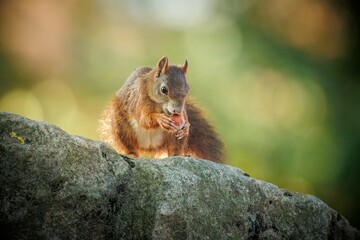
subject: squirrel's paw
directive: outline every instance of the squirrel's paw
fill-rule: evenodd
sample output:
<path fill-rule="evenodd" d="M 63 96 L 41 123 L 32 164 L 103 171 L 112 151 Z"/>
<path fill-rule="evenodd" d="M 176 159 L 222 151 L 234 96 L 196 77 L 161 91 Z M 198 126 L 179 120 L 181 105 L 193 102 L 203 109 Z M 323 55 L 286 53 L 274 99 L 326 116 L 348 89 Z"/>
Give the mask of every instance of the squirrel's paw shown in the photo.
<path fill-rule="evenodd" d="M 171 132 L 175 132 L 177 131 L 177 127 L 174 122 L 171 118 L 163 114 L 161 114 L 157 121 L 159 123 L 160 127 L 166 131 Z"/>
<path fill-rule="evenodd" d="M 189 135 L 189 130 L 190 124 L 188 123 L 186 123 L 181 130 L 177 131 L 175 135 L 176 138 L 180 140 L 181 139 L 184 137 Z"/>

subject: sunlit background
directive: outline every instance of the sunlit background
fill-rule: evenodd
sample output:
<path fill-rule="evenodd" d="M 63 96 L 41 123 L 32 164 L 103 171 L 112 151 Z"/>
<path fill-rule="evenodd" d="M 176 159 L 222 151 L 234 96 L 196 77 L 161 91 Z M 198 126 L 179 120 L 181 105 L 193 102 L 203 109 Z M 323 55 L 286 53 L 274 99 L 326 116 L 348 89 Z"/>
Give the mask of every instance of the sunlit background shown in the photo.
<path fill-rule="evenodd" d="M 189 61 L 188 80 L 191 87 L 191 95 L 206 111 L 208 117 L 217 128 L 227 146 L 227 164 L 241 168 L 251 176 L 297 192 L 316 195 L 349 219 L 352 225 L 360 227 L 360 189 L 357 185 L 360 178 L 360 77 L 358 30 L 359 20 L 352 2 L 336 0 L 268 0 L 264 1 L 248 0 L 152 0 L 56 0 L 32 0 L 18 1 L 2 0 L 0 4 L 0 110 L 20 114 L 32 119 L 53 123 L 70 133 L 94 139 L 99 139 L 97 128 L 99 118 L 108 101 L 132 71 L 139 66 L 154 66 L 162 56 L 168 56 L 171 63 L 182 63 L 186 57 Z"/>

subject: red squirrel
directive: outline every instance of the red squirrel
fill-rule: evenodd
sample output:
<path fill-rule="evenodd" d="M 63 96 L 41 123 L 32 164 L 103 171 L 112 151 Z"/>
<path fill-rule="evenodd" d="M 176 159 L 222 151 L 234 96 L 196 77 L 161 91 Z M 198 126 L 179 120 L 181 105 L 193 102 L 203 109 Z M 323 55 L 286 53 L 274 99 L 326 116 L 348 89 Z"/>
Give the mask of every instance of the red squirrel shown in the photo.
<path fill-rule="evenodd" d="M 165 156 L 175 156 L 179 155 L 196 157 L 217 162 L 223 162 L 223 143 L 211 124 L 205 118 L 200 108 L 187 99 L 189 88 L 186 77 L 188 66 L 188 60 L 181 66 L 168 64 L 168 57 L 163 57 L 154 68 L 146 67 L 139 67 L 131 74 L 107 106 L 100 123 L 101 138 L 112 146 L 120 153 L 134 157 L 149 156 L 157 158 Z"/>

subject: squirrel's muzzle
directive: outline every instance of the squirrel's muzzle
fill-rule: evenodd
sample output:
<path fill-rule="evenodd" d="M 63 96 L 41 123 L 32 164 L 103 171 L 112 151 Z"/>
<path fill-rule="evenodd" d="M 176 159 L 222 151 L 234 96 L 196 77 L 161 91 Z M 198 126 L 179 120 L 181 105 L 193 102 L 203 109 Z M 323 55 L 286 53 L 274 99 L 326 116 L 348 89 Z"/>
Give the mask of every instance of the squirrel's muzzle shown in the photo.
<path fill-rule="evenodd" d="M 184 102 L 175 102 L 171 101 L 167 103 L 166 103 L 164 107 L 164 109 L 166 113 L 166 114 L 170 115 L 175 114 L 181 114 L 183 112 L 184 106 Z"/>

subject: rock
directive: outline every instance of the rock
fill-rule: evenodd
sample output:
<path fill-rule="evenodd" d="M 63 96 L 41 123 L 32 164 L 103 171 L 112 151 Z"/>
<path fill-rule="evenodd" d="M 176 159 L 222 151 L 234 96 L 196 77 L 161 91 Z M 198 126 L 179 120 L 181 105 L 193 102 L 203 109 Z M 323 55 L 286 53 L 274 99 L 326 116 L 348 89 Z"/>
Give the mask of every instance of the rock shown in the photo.
<path fill-rule="evenodd" d="M 161 160 L 141 159 L 132 159 L 118 154 L 111 148 L 101 142 L 70 135 L 53 125 L 34 121 L 9 113 L 0 113 L 0 222 L 3 239 L 359 239 L 360 234 L 358 230 L 350 226 L 347 220 L 316 197 L 289 192 L 273 185 L 250 177 L 239 169 L 225 165 L 187 157 L 174 157 Z"/>

